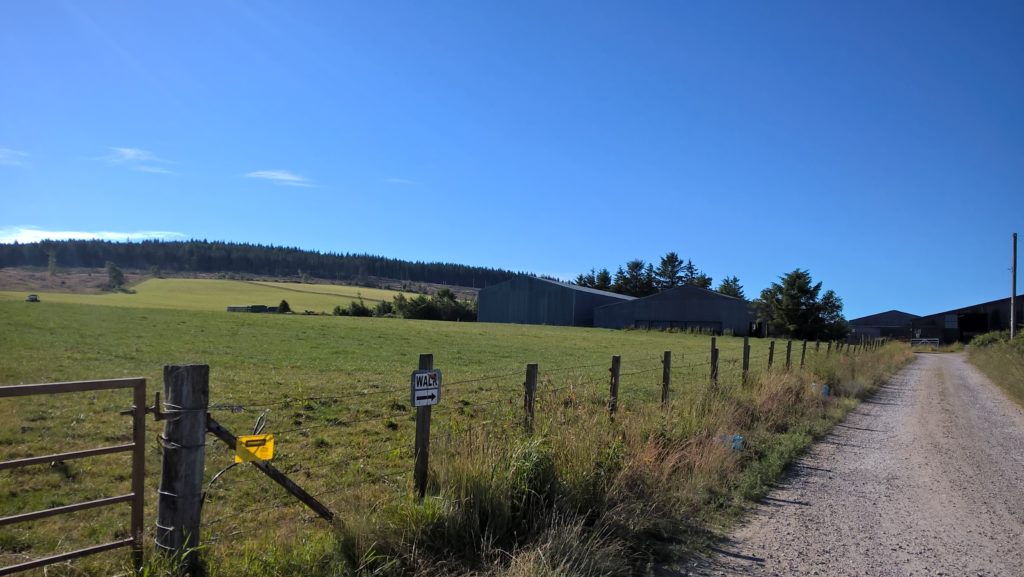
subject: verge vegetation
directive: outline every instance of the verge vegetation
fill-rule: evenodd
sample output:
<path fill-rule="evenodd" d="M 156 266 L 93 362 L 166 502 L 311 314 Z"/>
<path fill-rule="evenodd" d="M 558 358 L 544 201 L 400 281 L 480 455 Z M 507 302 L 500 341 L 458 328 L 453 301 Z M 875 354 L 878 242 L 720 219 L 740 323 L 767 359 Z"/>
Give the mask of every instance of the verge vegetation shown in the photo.
<path fill-rule="evenodd" d="M 275 463 L 336 512 L 333 526 L 314 517 L 250 467 L 235 467 L 213 482 L 213 476 L 231 462 L 231 452 L 214 442 L 207 449 L 207 491 L 200 552 L 209 575 L 332 575 L 587 576 L 643 574 L 659 562 L 708 543 L 783 472 L 788 462 L 911 356 L 903 345 L 840 355 L 810 348 L 805 369 L 784 370 L 784 341 L 776 344 L 774 370 L 766 370 L 767 340 L 752 340 L 752 374 L 745 386 L 737 367 L 743 339 L 720 337 L 721 373 L 717 386 L 707 377 L 708 337 L 687 334 L 468 323 L 395 322 L 388 319 L 253 315 L 60 304 L 44 307 L 0 301 L 1 385 L 139 375 L 149 378 L 150 397 L 159 387 L 162 364 L 197 362 L 211 365 L 211 399 L 215 418 L 234 432 L 244 432 L 263 413 L 278 442 Z M 0 460 L 83 448 L 130 439 L 128 421 L 117 414 L 130 400 L 99 393 L 0 403 Z M 112 456 L 0 473 L 0 516 L 119 493 L 127 484 L 125 460 Z M 123 535 L 126 512 L 101 510 L 0 530 L 0 565 Z M 429 496 L 417 505 L 411 491 L 413 417 L 408 405 L 408 378 L 420 352 L 432 352 L 445 375 L 441 405 L 435 406 Z M 522 428 L 522 373 L 526 362 L 540 363 L 535 429 L 531 436 Z M 160 455 L 155 438 L 162 424 L 149 422 L 147 436 L 147 525 L 152 525 Z M 614 353 L 624 358 L 617 415 L 612 421 L 606 410 L 609 359 Z M 78 571 L 107 575 L 127 557 L 108 554 L 74 562 Z M 660 406 L 661 351 L 673 350 L 671 403 Z M 150 575 L 167 569 L 150 550 Z M 836 396 L 823 397 L 819 383 L 828 383 Z"/>
<path fill-rule="evenodd" d="M 1007 331 L 989 333 L 975 337 L 968 348 L 969 359 L 978 367 L 995 383 L 1006 391 L 1008 395 L 1024 407 L 1024 336 L 1018 335 L 1011 340 Z"/>

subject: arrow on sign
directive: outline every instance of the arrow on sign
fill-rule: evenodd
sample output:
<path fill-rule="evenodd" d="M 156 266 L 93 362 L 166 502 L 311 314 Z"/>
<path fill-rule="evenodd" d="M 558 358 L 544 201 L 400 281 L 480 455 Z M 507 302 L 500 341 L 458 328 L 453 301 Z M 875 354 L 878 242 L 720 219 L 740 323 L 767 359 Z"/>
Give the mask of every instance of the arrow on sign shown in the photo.
<path fill-rule="evenodd" d="M 417 396 L 416 399 L 417 401 L 424 400 L 428 400 L 426 399 L 432 400 L 436 399 L 436 394 L 432 393 L 428 396 Z"/>

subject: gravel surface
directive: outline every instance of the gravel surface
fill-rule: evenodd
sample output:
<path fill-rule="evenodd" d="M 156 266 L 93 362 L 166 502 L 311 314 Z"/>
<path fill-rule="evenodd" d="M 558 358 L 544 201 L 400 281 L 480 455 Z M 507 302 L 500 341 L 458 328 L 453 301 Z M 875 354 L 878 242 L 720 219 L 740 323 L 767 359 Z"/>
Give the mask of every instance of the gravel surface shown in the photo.
<path fill-rule="evenodd" d="M 875 395 L 863 403 L 794 465 L 792 474 L 765 498 L 746 522 L 721 544 L 713 556 L 667 570 L 664 575 L 877 576 L 940 575 L 959 576 L 1024 576 L 1024 413 L 960 354 L 921 354 Z"/>

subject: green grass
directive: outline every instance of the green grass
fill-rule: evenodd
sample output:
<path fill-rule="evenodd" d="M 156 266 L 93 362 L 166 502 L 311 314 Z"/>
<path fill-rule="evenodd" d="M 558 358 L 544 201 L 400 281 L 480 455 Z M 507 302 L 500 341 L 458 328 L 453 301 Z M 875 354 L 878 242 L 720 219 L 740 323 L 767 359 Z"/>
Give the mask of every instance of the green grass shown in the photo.
<path fill-rule="evenodd" d="M 969 348 L 969 359 L 978 367 L 995 383 L 999 386 L 1016 402 L 1024 407 L 1024 337 L 1019 336 L 1011 341 L 1008 337 L 1008 333 L 1001 335 L 990 333 L 990 337 L 986 339 L 976 338 Z"/>
<path fill-rule="evenodd" d="M 758 495 L 791 457 L 854 403 L 825 401 L 809 392 L 812 379 L 868 387 L 894 366 L 870 355 L 829 357 L 809 344 L 806 372 L 766 374 L 767 340 L 752 339 L 752 385 L 739 386 L 741 338 L 721 338 L 721 385 L 714 390 L 706 383 L 710 338 L 676 333 L 336 317 L 234 314 L 207 310 L 184 291 L 175 301 L 196 311 L 61 303 L 45 296 L 42 305 L 0 300 L 0 385 L 131 376 L 147 377 L 151 394 L 160 389 L 163 364 L 205 363 L 211 366 L 211 404 L 244 406 L 244 411 L 214 410 L 213 415 L 236 434 L 246 432 L 266 406 L 269 432 L 277 434 L 276 464 L 338 513 L 340 521 L 333 527 L 316 518 L 250 466 L 233 468 L 211 488 L 204 510 L 203 553 L 213 574 L 356 574 L 358 566 L 396 574 L 458 574 L 465 571 L 541 573 L 538 565 L 560 555 L 566 565 L 550 574 L 601 574 L 567 551 L 565 543 L 586 544 L 587 559 L 607 559 L 601 567 L 635 567 L 650 555 L 667 531 L 679 530 L 685 545 L 699 543 L 708 528 L 722 525 L 748 498 Z M 111 392 L 0 401 L 0 460 L 129 441 L 130 421 L 116 412 L 129 406 L 129 394 Z M 128 491 L 128 455 L 112 455 L 53 467 L 41 466 L 0 473 L 0 516 Z M 112 539 L 127 530 L 126 506 L 0 529 L 0 564 Z M 431 498 L 421 507 L 409 497 L 414 413 L 408 409 L 408 380 L 420 354 L 430 352 L 444 375 L 442 402 L 434 411 Z M 527 362 L 540 363 L 536 436 L 530 439 L 521 431 L 522 383 Z M 163 425 L 147 423 L 147 527 L 154 521 L 160 456 L 155 437 Z M 619 414 L 612 424 L 604 411 L 610 356 L 622 355 Z M 673 350 L 673 405 L 667 413 L 659 407 L 662 351 Z M 74 563 L 87 572 L 107 573 L 128 556 L 111 553 Z M 207 450 L 207 479 L 231 462 L 230 452 L 214 443 Z M 750 439 L 750 451 L 732 455 L 716 437 L 741 432 Z M 88 302 L 143 296 L 144 282 L 137 295 L 101 295 Z M 785 342 L 778 342 L 775 366 L 785 362 Z M 795 342 L 793 364 L 799 364 L 800 347 Z M 415 552 L 437 548 L 435 557 Z"/>
<path fill-rule="evenodd" d="M 194 279 L 148 279 L 132 287 L 133 293 L 80 294 L 51 292 L 38 292 L 41 302 L 37 306 L 52 304 L 81 304 L 150 309 L 167 309 L 222 312 L 230 305 L 262 304 L 275 307 L 283 300 L 287 300 L 292 310 L 300 313 L 305 310 L 330 313 L 335 306 L 345 307 L 351 302 L 361 297 L 370 306 L 382 300 L 391 300 L 399 292 L 386 290 L 338 285 L 317 285 L 254 281 Z M 27 292 L 0 291 L 0 301 L 24 301 Z"/>

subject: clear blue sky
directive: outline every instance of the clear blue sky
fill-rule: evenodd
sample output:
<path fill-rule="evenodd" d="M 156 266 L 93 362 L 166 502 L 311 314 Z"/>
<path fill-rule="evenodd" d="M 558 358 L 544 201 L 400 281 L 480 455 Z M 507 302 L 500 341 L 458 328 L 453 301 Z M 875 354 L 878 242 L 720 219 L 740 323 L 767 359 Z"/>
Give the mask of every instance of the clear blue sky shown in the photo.
<path fill-rule="evenodd" d="M 177 233 L 186 237 L 267 243 L 527 270 L 569 278 L 592 267 L 614 268 L 632 258 L 655 260 L 673 249 L 715 277 L 737 274 L 751 298 L 780 274 L 802 267 L 844 297 L 848 318 L 895 308 L 922 314 L 1005 296 L 1009 293 L 1010 233 L 1024 229 L 1024 2 L 598 2 L 594 1 L 238 2 L 3 2 L 0 11 L 0 234 L 9 240 L 24 226 L 47 232 Z"/>

